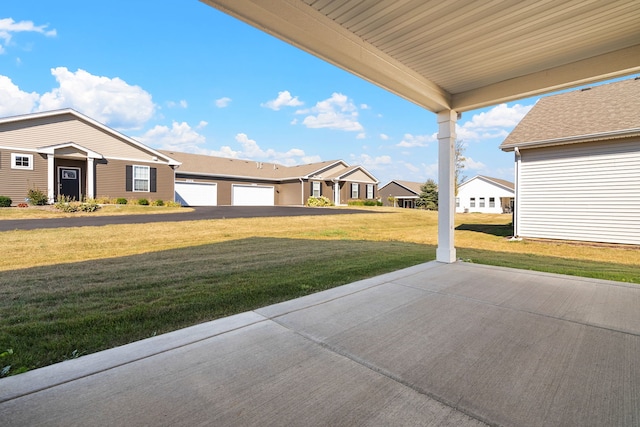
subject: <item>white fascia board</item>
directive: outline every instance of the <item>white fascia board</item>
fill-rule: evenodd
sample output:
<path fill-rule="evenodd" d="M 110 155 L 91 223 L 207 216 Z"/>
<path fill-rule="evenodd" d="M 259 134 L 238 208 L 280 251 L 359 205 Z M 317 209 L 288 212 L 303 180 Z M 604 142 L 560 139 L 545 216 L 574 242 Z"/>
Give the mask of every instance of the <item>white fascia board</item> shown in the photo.
<path fill-rule="evenodd" d="M 500 146 L 500 149 L 506 152 L 514 151 L 515 148 L 522 149 L 533 148 L 580 143 L 612 139 L 617 139 L 640 136 L 640 128 L 632 128 L 634 129 L 618 130 L 609 132 L 605 132 L 567 137 L 533 141 L 514 143 Z"/>
<path fill-rule="evenodd" d="M 95 159 L 102 159 L 105 157 L 101 154 L 93 151 L 87 148 L 72 142 L 68 142 L 70 143 L 66 143 L 49 146 L 36 148 L 39 153 L 46 154 L 54 155 L 56 150 L 70 147 L 86 153 L 87 157 Z"/>

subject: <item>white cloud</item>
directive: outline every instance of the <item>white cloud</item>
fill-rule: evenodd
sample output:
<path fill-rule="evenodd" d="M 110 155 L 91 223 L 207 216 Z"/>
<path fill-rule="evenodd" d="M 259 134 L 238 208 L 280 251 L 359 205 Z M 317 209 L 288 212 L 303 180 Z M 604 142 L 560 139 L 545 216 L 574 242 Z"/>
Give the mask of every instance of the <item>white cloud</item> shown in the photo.
<path fill-rule="evenodd" d="M 358 121 L 358 111 L 356 106 L 345 95 L 337 93 L 333 93 L 331 97 L 323 101 L 318 102 L 314 107 L 310 109 L 297 111 L 297 114 L 309 114 L 304 119 L 302 123 L 309 128 L 326 128 L 347 131 L 353 131 L 360 132 L 364 130 L 363 126 Z"/>
<path fill-rule="evenodd" d="M 20 32 L 34 32 L 42 34 L 48 37 L 54 37 L 58 34 L 55 29 L 47 29 L 48 25 L 43 25 L 37 26 L 31 21 L 23 21 L 17 22 L 10 18 L 0 19 L 0 54 L 5 52 L 5 48 L 10 44 L 13 34 Z"/>
<path fill-rule="evenodd" d="M 41 96 L 38 110 L 42 111 L 65 108 L 73 108 L 100 122 L 104 123 L 112 127 L 125 130 L 141 128 L 154 114 L 155 108 L 151 95 L 138 86 L 130 85 L 118 77 L 112 78 L 93 75 L 79 68 L 75 73 L 71 72 L 65 67 L 59 67 L 51 70 L 52 74 L 59 83 L 59 87 Z"/>
<path fill-rule="evenodd" d="M 465 157 L 464 168 L 466 170 L 482 170 L 486 169 L 486 165 L 481 162 L 478 161 L 474 161 L 473 159 L 469 157 Z"/>
<path fill-rule="evenodd" d="M 218 150 L 211 150 L 206 154 L 223 157 L 236 158 L 241 158 L 255 160 L 262 160 L 285 165 L 290 166 L 298 164 L 316 162 L 320 161 L 319 156 L 307 156 L 303 149 L 293 148 L 285 152 L 280 152 L 273 149 L 262 149 L 257 142 L 244 133 L 238 133 L 235 138 L 236 142 L 240 145 L 240 149 L 234 149 L 230 146 L 223 146 Z"/>
<path fill-rule="evenodd" d="M 36 92 L 29 93 L 22 91 L 8 77 L 0 75 L 0 117 L 10 116 L 30 113 L 34 110 L 40 98 L 40 97 Z"/>
<path fill-rule="evenodd" d="M 382 169 L 386 166 L 392 164 L 392 160 L 390 156 L 386 155 L 378 156 L 374 157 L 363 153 L 358 156 L 353 154 L 350 155 L 351 163 L 359 165 L 370 171 L 373 171 Z"/>
<path fill-rule="evenodd" d="M 227 97 L 223 97 L 216 100 L 215 101 L 215 105 L 219 108 L 224 108 L 228 106 L 232 100 L 232 99 Z"/>
<path fill-rule="evenodd" d="M 142 136 L 136 137 L 137 140 L 147 145 L 167 150 L 204 154 L 208 152 L 201 146 L 206 142 L 206 138 L 194 130 L 185 122 L 180 123 L 173 122 L 171 128 L 158 125 L 144 133 Z M 206 122 L 201 122 L 198 128 L 206 127 Z"/>
<path fill-rule="evenodd" d="M 413 135 L 408 133 L 404 135 L 404 136 L 401 142 L 395 145 L 398 147 L 410 148 L 415 147 L 427 147 L 429 143 L 437 141 L 437 135 L 435 134 L 430 136 L 428 135 Z"/>
<path fill-rule="evenodd" d="M 177 102 L 172 101 L 168 101 L 166 105 L 170 108 L 187 108 L 188 106 L 188 104 L 186 100 L 181 100 Z"/>
<path fill-rule="evenodd" d="M 389 136 L 383 133 L 382 133 L 379 135 L 380 139 L 385 140 L 385 141 L 389 139 Z"/>
<path fill-rule="evenodd" d="M 366 139 L 366 133 L 364 132 L 359 133 L 356 137 L 356 139 Z"/>
<path fill-rule="evenodd" d="M 297 97 L 292 97 L 289 91 L 280 91 L 276 99 L 268 101 L 261 105 L 267 108 L 277 111 L 284 107 L 296 107 L 304 105 Z"/>
<path fill-rule="evenodd" d="M 470 120 L 456 127 L 457 138 L 466 141 L 476 141 L 499 138 L 504 139 L 533 106 L 516 104 L 510 107 L 505 104 L 500 104 L 485 112 L 474 114 Z"/>

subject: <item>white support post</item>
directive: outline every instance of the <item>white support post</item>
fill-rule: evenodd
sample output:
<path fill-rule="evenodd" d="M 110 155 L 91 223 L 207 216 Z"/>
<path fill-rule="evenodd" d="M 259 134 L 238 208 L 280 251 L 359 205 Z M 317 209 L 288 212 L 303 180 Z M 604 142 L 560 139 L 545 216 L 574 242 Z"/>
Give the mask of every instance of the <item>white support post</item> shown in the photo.
<path fill-rule="evenodd" d="M 55 156 L 52 154 L 47 154 L 47 166 L 48 170 L 47 179 L 47 191 L 48 203 L 54 203 L 55 197 L 56 192 L 54 188 L 55 178 Z"/>
<path fill-rule="evenodd" d="M 87 198 L 91 199 L 95 199 L 95 165 L 94 158 L 88 156 L 87 161 Z"/>
<path fill-rule="evenodd" d="M 438 124 L 438 141 L 439 145 L 438 164 L 438 245 L 436 253 L 436 261 L 447 263 L 452 263 L 456 261 L 456 251 L 454 243 L 455 185 L 455 127 L 457 119 L 457 113 L 452 110 L 441 111 L 437 116 Z"/>

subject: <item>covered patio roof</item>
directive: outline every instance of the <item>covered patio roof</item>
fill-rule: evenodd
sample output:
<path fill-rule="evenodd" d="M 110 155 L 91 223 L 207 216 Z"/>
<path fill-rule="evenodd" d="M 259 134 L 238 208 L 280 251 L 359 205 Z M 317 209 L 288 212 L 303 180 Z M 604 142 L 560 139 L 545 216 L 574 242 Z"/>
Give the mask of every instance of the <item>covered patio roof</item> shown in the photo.
<path fill-rule="evenodd" d="M 440 217 L 438 259 L 449 263 L 456 259 L 453 245 L 454 165 L 455 120 L 458 113 L 505 102 L 640 72 L 640 3 L 636 0 L 566 0 L 561 2 L 549 0 L 200 0 L 218 9 L 394 93 L 438 115 L 439 131 L 439 163 Z"/>

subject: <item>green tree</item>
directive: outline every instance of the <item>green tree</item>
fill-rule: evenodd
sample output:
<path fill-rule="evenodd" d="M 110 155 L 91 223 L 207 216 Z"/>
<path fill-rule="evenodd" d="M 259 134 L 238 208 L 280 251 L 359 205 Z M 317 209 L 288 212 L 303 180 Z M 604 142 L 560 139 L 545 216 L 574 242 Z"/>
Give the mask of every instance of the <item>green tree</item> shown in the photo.
<path fill-rule="evenodd" d="M 420 198 L 416 202 L 416 206 L 423 209 L 432 210 L 438 210 L 438 188 L 436 182 L 432 179 L 428 179 L 425 183 L 421 185 L 421 191 Z"/>
<path fill-rule="evenodd" d="M 455 147 L 455 195 L 458 196 L 458 189 L 460 185 L 465 181 L 467 177 L 463 175 L 463 171 L 465 168 L 466 157 L 464 156 L 464 152 L 466 148 L 462 140 L 456 140 Z"/>

